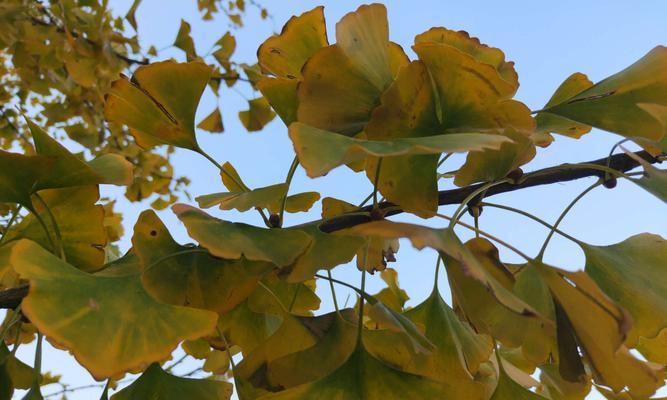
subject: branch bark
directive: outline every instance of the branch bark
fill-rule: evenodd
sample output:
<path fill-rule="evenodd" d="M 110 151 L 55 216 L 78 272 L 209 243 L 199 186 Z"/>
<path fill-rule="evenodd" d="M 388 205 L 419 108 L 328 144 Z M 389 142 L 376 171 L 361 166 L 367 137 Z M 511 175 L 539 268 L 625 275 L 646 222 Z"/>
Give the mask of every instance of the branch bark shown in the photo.
<path fill-rule="evenodd" d="M 615 154 L 611 158 L 606 157 L 588 162 L 576 164 L 565 164 L 535 171 L 524 175 L 518 183 L 514 184 L 508 183 L 495 186 L 491 188 L 486 192 L 484 197 L 489 197 L 495 195 L 542 185 L 571 181 L 587 177 L 602 177 L 605 173 L 597 169 L 586 167 L 585 164 L 592 164 L 606 166 L 609 161 L 609 167 L 620 172 L 626 172 L 635 168 L 640 165 L 636 160 L 625 154 Z M 308 223 L 313 224 L 320 223 L 320 230 L 329 233 L 372 221 L 371 212 L 373 206 L 367 206 L 356 211 L 354 215 L 343 215 L 325 221 L 319 220 Z M 438 195 L 438 205 L 444 205 L 459 204 L 484 183 L 459 188 L 440 191 Z M 0 309 L 15 309 L 28 293 L 28 285 L 17 287 L 0 291 Z M 382 202 L 377 205 L 381 209 L 387 209 L 385 216 L 396 215 L 405 212 L 394 204 L 389 202 Z M 662 161 L 643 151 L 633 153 L 650 163 L 657 163 Z M 368 212 L 368 215 L 358 214 L 360 212 Z"/>

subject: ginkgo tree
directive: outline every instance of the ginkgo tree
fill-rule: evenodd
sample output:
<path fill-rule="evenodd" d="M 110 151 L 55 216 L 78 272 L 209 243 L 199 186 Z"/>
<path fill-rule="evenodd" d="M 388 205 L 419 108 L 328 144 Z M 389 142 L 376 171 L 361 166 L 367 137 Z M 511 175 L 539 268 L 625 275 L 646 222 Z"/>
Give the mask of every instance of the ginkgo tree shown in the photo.
<path fill-rule="evenodd" d="M 22 152 L 0 150 L 0 199 L 8 216 L 0 234 L 0 305 L 8 311 L 0 330 L 0 399 L 10 399 L 15 389 L 29 389 L 24 399 L 42 399 L 40 387 L 56 379 L 40 370 L 42 339 L 69 352 L 101 385 L 102 400 L 129 374 L 139 375 L 110 399 L 229 399 L 234 390 L 239 399 L 584 399 L 594 388 L 610 399 L 648 399 L 665 383 L 667 358 L 667 242 L 657 234 L 643 233 L 606 247 L 588 244 L 559 229 L 560 222 L 579 199 L 600 186 L 614 188 L 619 179 L 629 180 L 663 202 L 667 201 L 667 172 L 656 165 L 665 159 L 667 144 L 667 47 L 657 47 L 622 71 L 595 84 L 579 72 L 566 79 L 540 110 L 532 111 L 516 98 L 518 74 L 502 52 L 460 31 L 434 27 L 414 37 L 414 59 L 390 39 L 385 6 L 371 3 L 347 14 L 335 26 L 335 42 L 330 44 L 322 6 L 289 19 L 281 33 L 269 38 L 257 49 L 258 65 L 243 67 L 250 82 L 260 93 L 238 117 L 248 130 L 258 130 L 277 115 L 283 122 L 296 154 L 283 182 L 252 188 L 229 162 L 214 159 L 197 141 L 194 129 L 222 130 L 222 118 L 217 110 L 199 122 L 194 119 L 205 88 L 218 89 L 225 75 L 197 55 L 187 26 L 183 25 L 174 44 L 185 51 L 188 61 L 147 60 L 125 75 L 95 85 L 100 108 L 85 111 L 86 126 L 104 125 L 124 143 L 119 149 L 95 144 L 95 158 L 84 161 L 43 129 L 60 128 L 49 115 L 44 127 L 21 107 L 11 114 L 28 130 L 20 139 Z M 99 184 L 132 186 L 145 177 L 127 150 L 131 147 L 153 154 L 164 149 L 180 148 L 210 160 L 227 192 L 197 194 L 197 205 L 178 203 L 171 208 L 196 244 L 179 244 L 153 210 L 143 211 L 133 228 L 131 250 L 120 256 L 107 249 L 118 237 L 118 215 L 99 201 Z M 605 158 L 523 173 L 521 167 L 561 135 L 577 139 L 594 127 L 618 134 L 645 149 L 630 153 L 620 144 Z M 68 25 L 58 26 L 45 8 L 42 20 L 12 3 L 3 6 L 3 18 L 16 10 L 38 21 L 16 23 L 18 35 L 3 37 L 17 82 L 30 79 L 25 62 L 45 63 L 34 36 L 58 32 L 74 43 L 96 43 L 89 34 L 74 35 Z M 599 178 L 568 205 L 554 224 L 520 209 L 487 201 L 492 195 L 587 177 Z M 535 257 L 477 227 L 483 208 L 499 207 L 543 224 L 550 234 Z M 431 292 L 422 303 L 407 309 L 407 296 L 387 262 L 395 260 L 400 238 L 420 249 L 432 249 L 435 279 L 422 275 Z M 371 194 L 359 205 L 311 191 L 290 192 L 292 178 L 299 167 L 312 179 L 345 167 L 367 177 Z M 569 239 L 583 250 L 587 261 L 582 272 L 546 264 L 542 257 L 554 234 Z M 201 363 L 209 378 L 196 379 L 175 375 L 166 362 L 178 346 Z M 60 55 L 54 62 L 65 64 L 63 88 L 85 87 L 90 70 L 82 63 L 98 61 Z M 215 218 L 203 210 L 211 207 L 260 214 L 265 227 Z M 96 10 L 105 40 L 114 41 L 107 11 L 95 1 L 61 2 L 65 6 Z M 322 219 L 290 227 L 285 214 L 309 210 L 321 199 Z M 333 279 L 331 270 L 356 259 L 360 284 Z M 334 290 L 339 284 L 355 291 L 359 298 L 353 308 L 340 307 Z M 335 310 L 321 314 L 316 282 L 330 287 Z M 466 153 L 465 162 L 453 172 L 441 174 L 438 167 L 453 153 Z M 392 221 L 401 212 L 439 221 L 438 227 Z M 17 347 L 34 342 L 37 348 L 34 366 L 16 359 Z M 366 290 L 366 278 L 376 272 L 387 287 L 374 295 Z M 229 67 L 233 36 L 227 35 L 215 45 Z M 525 260 L 521 265 L 503 262 L 497 246 L 505 247 Z M 445 273 L 453 301 L 448 305 L 436 280 Z M 472 230 L 476 237 L 464 243 L 454 228 Z M 453 179 L 456 189 L 437 191 L 440 179 Z M 451 216 L 439 213 L 439 205 L 459 205 Z M 460 220 L 468 212 L 475 218 L 474 226 Z M 136 27 L 132 10 L 127 19 Z"/>

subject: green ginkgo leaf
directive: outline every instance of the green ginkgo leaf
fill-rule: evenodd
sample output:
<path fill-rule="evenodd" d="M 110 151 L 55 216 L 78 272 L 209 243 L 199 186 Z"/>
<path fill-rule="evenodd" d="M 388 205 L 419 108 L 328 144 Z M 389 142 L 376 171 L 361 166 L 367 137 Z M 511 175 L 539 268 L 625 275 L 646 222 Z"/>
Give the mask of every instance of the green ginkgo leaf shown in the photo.
<path fill-rule="evenodd" d="M 249 261 L 244 259 L 228 260 L 213 257 L 204 249 L 181 245 L 175 242 L 167 229 L 154 212 L 149 210 L 142 213 L 136 223 L 132 240 L 133 248 L 141 261 L 142 269 L 142 282 L 147 291 L 158 300 L 167 304 L 180 305 L 206 309 L 217 312 L 228 312 L 249 296 L 255 288 L 261 276 L 272 269 L 273 265 L 265 262 Z"/>
<path fill-rule="evenodd" d="M 343 364 L 330 374 L 325 377 L 313 382 L 303 384 L 284 391 L 266 395 L 261 397 L 262 400 L 293 399 L 378 400 L 382 399 L 395 398 L 407 399 L 446 398 L 450 395 L 449 388 L 443 384 L 425 377 L 404 372 L 395 369 L 373 357 L 365 348 L 360 341 L 352 353 Z"/>
<path fill-rule="evenodd" d="M 40 155 L 54 157 L 55 161 L 52 166 L 41 171 L 39 181 L 33 189 L 37 190 L 51 188 L 59 188 L 88 185 L 103 184 L 128 185 L 132 183 L 133 177 L 133 165 L 121 156 L 117 154 L 105 154 L 88 163 L 74 155 L 30 119 L 26 119 L 32 135 L 35 147 L 36 153 Z"/>
<path fill-rule="evenodd" d="M 301 282 L 312 278 L 317 271 L 323 269 L 330 269 L 342 264 L 351 261 L 355 254 L 364 244 L 363 238 L 352 236 L 328 234 L 321 231 L 318 226 L 313 225 L 305 228 L 300 228 L 300 230 L 309 235 L 312 241 L 307 250 L 295 261 L 287 278 L 288 282 Z"/>
<path fill-rule="evenodd" d="M 106 277 L 92 275 L 82 272 L 59 259 L 30 240 L 22 240 L 13 246 L 10 261 L 13 268 L 24 278 L 30 281 L 30 293 L 22 300 L 22 311 L 30 320 L 55 346 L 69 350 L 84 367 L 97 379 L 121 376 L 124 372 L 137 372 L 145 368 L 150 363 L 166 359 L 181 341 L 196 339 L 210 334 L 214 331 L 217 315 L 208 311 L 168 305 L 156 302 L 144 289 L 138 276 Z"/>
<path fill-rule="evenodd" d="M 29 389 L 33 382 L 34 372 L 32 368 L 22 362 L 12 354 L 6 346 L 4 342 L 0 342 L 0 400 L 11 400 L 15 389 Z"/>
<path fill-rule="evenodd" d="M 148 399 L 173 400 L 191 399 L 194 400 L 226 400 L 231 398 L 233 388 L 231 384 L 226 382 L 204 379 L 196 379 L 184 378 L 172 375 L 164 371 L 157 363 L 152 363 L 139 378 L 130 385 L 112 396 L 111 400 L 143 400 Z"/>
<path fill-rule="evenodd" d="M 14 203 L 18 203 L 29 209 L 33 207 L 30 196 L 33 193 L 41 175 L 52 167 L 56 160 L 54 157 L 41 156 L 40 155 L 30 156 L 0 150 L 0 201 Z"/>
<path fill-rule="evenodd" d="M 378 3 L 359 7 L 356 11 L 345 15 L 336 26 L 336 44 L 321 48 L 306 62 L 301 72 L 303 77 L 298 89 L 298 120 L 314 127 L 350 136 L 357 134 L 369 120 L 372 110 L 379 104 L 380 96 L 389 86 L 402 66 L 408 64 L 408 59 L 403 50 L 399 45 L 389 41 L 386 9 L 384 5 Z"/>
<path fill-rule="evenodd" d="M 632 319 L 628 312 L 613 302 L 584 271 L 572 272 L 533 262 L 533 267 L 537 268 L 540 274 L 552 293 L 555 301 L 563 310 L 569 326 L 564 326 L 559 322 L 558 329 L 567 328 L 571 330 L 589 365 L 596 383 L 607 386 L 618 392 L 627 387 L 632 395 L 642 398 L 650 397 L 662 383 L 664 377 L 661 368 L 635 358 L 624 345 L 626 337 L 632 326 Z"/>
<path fill-rule="evenodd" d="M 558 103 L 547 107 L 542 111 L 632 138 L 641 138 L 653 141 L 660 141 L 667 130 L 667 78 L 664 73 L 667 63 L 667 48 L 659 45 L 629 67 Z"/>
<path fill-rule="evenodd" d="M 34 214 L 29 214 L 17 225 L 8 232 L 6 240 L 29 239 L 36 242 L 46 249 L 58 255 L 57 240 L 56 229 L 49 215 L 49 209 L 55 220 L 59 231 L 60 239 L 67 261 L 72 265 L 84 271 L 91 272 L 100 269 L 105 261 L 104 247 L 109 243 L 104 223 L 104 211 L 101 205 L 96 204 L 99 199 L 99 190 L 97 186 L 80 186 L 71 188 L 42 190 L 38 193 L 48 207 L 48 211 L 40 200 L 33 200 L 34 212 L 45 222 L 48 234 Z"/>
<path fill-rule="evenodd" d="M 539 113 L 536 118 L 537 130 L 541 132 L 555 133 L 577 139 L 587 133 L 591 130 L 591 126 L 579 123 L 557 115 L 549 113 Z M 591 87 L 594 84 L 589 80 L 587 76 L 581 73 L 574 73 L 567 78 L 556 90 L 545 106 L 545 109 L 562 102 Z"/>
<path fill-rule="evenodd" d="M 106 98 L 105 117 L 111 122 L 127 125 L 138 144 L 143 147 L 150 147 L 160 144 L 168 144 L 193 150 L 199 150 L 195 135 L 195 114 L 201 96 L 212 74 L 211 68 L 202 62 L 196 61 L 185 63 L 177 63 L 173 61 L 165 61 L 139 67 L 130 80 L 124 77 L 114 82 Z"/>
<path fill-rule="evenodd" d="M 536 394 L 533 392 L 525 388 L 510 378 L 501 364 L 499 367 L 499 372 L 498 383 L 490 400 L 545 400 L 545 398 Z"/>
<path fill-rule="evenodd" d="M 633 153 L 626 151 L 627 155 L 639 162 L 644 170 L 644 173 L 642 177 L 638 179 L 634 178 L 630 178 L 630 180 L 658 198 L 667 203 L 667 170 L 659 169 L 655 167 L 640 157 Z"/>
<path fill-rule="evenodd" d="M 214 256 L 230 259 L 237 259 L 243 257 L 249 260 L 260 261 L 268 261 L 282 267 L 289 265 L 294 262 L 299 255 L 303 254 L 310 244 L 311 240 L 308 235 L 300 231 L 277 229 L 266 229 L 240 223 L 233 223 L 217 219 L 195 208 L 183 205 L 174 205 L 173 210 L 185 225 L 190 236 L 196 240 Z"/>
<path fill-rule="evenodd" d="M 487 148 L 499 148 L 502 143 L 509 142 L 508 138 L 498 135 L 475 133 L 448 134 L 428 137 L 397 139 L 390 141 L 374 141 L 352 138 L 319 129 L 298 122 L 290 125 L 289 134 L 300 162 L 310 177 L 322 176 L 338 166 L 365 159 L 370 156 L 377 157 L 387 157 L 407 155 L 439 154 L 443 152 L 462 152 Z"/>
<path fill-rule="evenodd" d="M 428 353 L 416 353 L 410 344 L 399 338 L 396 334 L 381 330 L 372 330 L 364 333 L 364 343 L 369 352 L 388 364 L 400 367 L 403 371 L 424 376 L 449 386 L 452 398 L 480 399 L 485 398 L 486 385 L 480 379 L 484 379 L 479 366 L 488 360 L 492 349 L 491 338 L 474 332 L 472 328 L 460 319 L 441 297 L 437 289 L 422 303 L 404 314 L 416 324 L 424 327 L 426 337 L 435 345 L 435 349 Z"/>
<path fill-rule="evenodd" d="M 658 235 L 644 233 L 633 236 L 620 243 L 607 246 L 594 246 L 586 244 L 581 244 L 586 257 L 586 272 L 600 287 L 609 297 L 629 312 L 633 318 L 634 324 L 628 335 L 626 344 L 633 348 L 640 337 L 653 338 L 659 334 L 662 329 L 667 328 L 667 299 L 663 296 L 667 291 L 667 278 L 665 274 L 665 259 L 667 255 L 667 241 Z"/>
<path fill-rule="evenodd" d="M 530 316 L 516 313 L 499 303 L 492 293 L 477 280 L 465 274 L 463 264 L 449 256 L 444 257 L 448 276 L 456 304 L 468 320 L 478 332 L 490 334 L 505 346 L 520 348 L 520 356 L 530 370 L 545 362 L 553 349 L 556 335 L 554 321 L 554 313 L 551 296 L 547 287 L 533 268 L 523 268 L 514 276 L 501 261 L 498 250 L 490 241 L 482 238 L 474 238 L 464 245 L 486 272 L 517 298 L 534 308 L 544 318 L 534 318 Z"/>

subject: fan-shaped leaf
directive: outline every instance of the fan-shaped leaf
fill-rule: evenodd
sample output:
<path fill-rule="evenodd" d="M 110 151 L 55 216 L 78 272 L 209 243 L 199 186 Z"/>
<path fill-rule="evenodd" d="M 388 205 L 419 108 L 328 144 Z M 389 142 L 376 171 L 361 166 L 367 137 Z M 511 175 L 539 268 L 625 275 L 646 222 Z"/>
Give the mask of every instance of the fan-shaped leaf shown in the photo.
<path fill-rule="evenodd" d="M 244 259 L 230 260 L 214 258 L 204 250 L 180 245 L 174 241 L 168 230 L 153 211 L 145 211 L 140 216 L 135 226 L 132 241 L 134 250 L 141 261 L 143 273 L 142 281 L 146 290 L 158 300 L 165 303 L 206 309 L 218 312 L 229 311 L 249 296 L 256 286 L 262 274 L 270 271 L 273 267 L 271 263 L 249 261 Z"/>
<path fill-rule="evenodd" d="M 501 144 L 510 141 L 503 136 L 471 133 L 452 134 L 415 138 L 398 139 L 390 141 L 372 141 L 352 138 L 308 126 L 297 122 L 292 124 L 289 129 L 289 134 L 300 162 L 310 177 L 322 176 L 338 166 L 365 159 L 370 156 L 381 157 L 388 157 L 415 154 L 439 154 L 443 152 L 461 152 L 478 149 L 489 148 L 498 148 Z"/>
<path fill-rule="evenodd" d="M 119 376 L 128 371 L 137 372 L 150 363 L 167 358 L 181 340 L 194 339 L 213 333 L 217 315 L 207 311 L 167 305 L 157 302 L 145 292 L 138 276 L 110 277 L 93 276 L 80 271 L 59 259 L 29 240 L 22 240 L 13 246 L 10 261 L 14 269 L 23 277 L 30 281 L 30 292 L 22 302 L 22 311 L 39 330 L 56 346 L 70 350 L 81 364 L 97 379 Z"/>
<path fill-rule="evenodd" d="M 259 97 L 248 101 L 249 110 L 241 111 L 239 113 L 239 118 L 246 129 L 250 132 L 258 131 L 262 130 L 265 125 L 272 121 L 276 114 L 272 110 L 267 100 L 263 97 Z"/>
<path fill-rule="evenodd" d="M 307 234 L 298 231 L 278 229 L 266 229 L 244 224 L 227 222 L 210 216 L 202 211 L 195 208 L 183 205 L 174 205 L 173 210 L 185 225 L 190 236 L 211 252 L 215 256 L 231 259 L 237 259 L 243 256 L 249 260 L 272 262 L 278 266 L 288 266 L 309 247 L 311 240 Z"/>
<path fill-rule="evenodd" d="M 223 400 L 230 399 L 232 392 L 232 384 L 225 382 L 203 379 L 193 379 L 177 377 L 166 372 L 155 362 L 134 382 L 130 385 L 112 396 L 110 400 L 143 400 L 151 398 L 163 400 L 179 400 L 183 399 L 202 400 Z"/>
<path fill-rule="evenodd" d="M 664 73 L 667 63 L 667 48 L 658 46 L 632 65 L 620 72 L 611 76 L 583 91 L 543 110 L 543 111 L 629 137 L 643 138 L 654 141 L 660 141 L 667 130 L 667 97 L 664 93 L 667 89 L 667 78 Z"/>
<path fill-rule="evenodd" d="M 582 124 L 554 114 L 546 113 L 539 113 L 536 118 L 537 130 L 541 132 L 555 133 L 570 137 L 577 139 L 592 130 L 589 125 Z M 589 80 L 587 76 L 581 73 L 574 73 L 567 78 L 556 90 L 545 106 L 545 109 L 560 103 L 591 87 L 594 84 Z"/>
<path fill-rule="evenodd" d="M 105 115 L 109 121 L 127 125 L 141 147 L 151 147 L 158 144 L 168 144 L 193 150 L 199 150 L 195 135 L 195 114 L 201 96 L 208 82 L 212 72 L 211 68 L 202 62 L 177 63 L 172 61 L 164 61 L 140 67 L 136 70 L 131 81 L 125 77 L 114 82 L 106 98 Z"/>

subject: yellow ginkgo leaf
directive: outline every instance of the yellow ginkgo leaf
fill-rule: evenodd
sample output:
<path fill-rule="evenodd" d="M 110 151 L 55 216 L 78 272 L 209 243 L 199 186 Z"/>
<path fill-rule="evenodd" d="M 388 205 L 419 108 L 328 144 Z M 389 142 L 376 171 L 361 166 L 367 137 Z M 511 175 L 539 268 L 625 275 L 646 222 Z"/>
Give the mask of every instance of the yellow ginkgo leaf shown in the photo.
<path fill-rule="evenodd" d="M 266 229 L 240 223 L 233 223 L 217 219 L 195 208 L 183 205 L 176 205 L 172 208 L 179 218 L 185 225 L 190 236 L 211 252 L 212 255 L 229 259 L 237 259 L 243 257 L 249 260 L 262 261 L 268 261 L 282 267 L 289 265 L 309 247 L 311 240 L 307 234 L 298 231 L 278 229 Z"/>
<path fill-rule="evenodd" d="M 131 80 L 125 77 L 114 82 L 106 98 L 105 115 L 108 121 L 127 125 L 140 146 L 149 147 L 160 144 L 168 144 L 193 150 L 199 150 L 195 135 L 195 114 L 201 96 L 212 74 L 211 68 L 202 62 L 196 61 L 185 63 L 177 63 L 173 61 L 164 61 L 140 67 L 136 70 Z"/>
<path fill-rule="evenodd" d="M 54 164 L 57 158 L 53 157 L 43 156 L 38 155 L 34 156 L 27 156 L 22 154 L 12 153 L 0 150 L 0 201 L 5 202 L 18 203 L 29 209 L 33 208 L 30 196 L 44 171 L 48 171 Z"/>
<path fill-rule="evenodd" d="M 262 275 L 273 268 L 273 264 L 242 259 L 228 260 L 213 257 L 204 249 L 181 245 L 175 242 L 167 229 L 154 212 L 149 210 L 142 213 L 135 226 L 132 241 L 134 251 L 138 255 L 142 268 L 142 282 L 147 291 L 158 300 L 167 304 L 180 305 L 206 309 L 218 312 L 225 312 L 232 309 L 251 294 Z"/>
<path fill-rule="evenodd" d="M 22 240 L 13 246 L 10 261 L 13 268 L 24 278 L 30 280 L 30 292 L 22 302 L 22 311 L 30 320 L 55 346 L 69 350 L 86 369 L 97 379 L 118 377 L 127 372 L 138 372 L 151 363 L 166 359 L 181 340 L 196 339 L 210 334 L 214 331 L 217 315 L 208 311 L 168 305 L 156 302 L 143 288 L 139 276 L 106 277 L 87 274 L 69 265 L 29 240 Z"/>
<path fill-rule="evenodd" d="M 549 113 L 539 113 L 536 118 L 537 130 L 541 132 L 551 133 L 555 133 L 570 137 L 577 139 L 587 133 L 591 130 L 591 126 L 579 123 L 557 115 Z M 589 80 L 587 76 L 581 73 L 574 73 L 567 78 L 556 90 L 544 108 L 548 108 L 564 101 L 591 87 L 594 84 Z"/>
<path fill-rule="evenodd" d="M 263 129 L 265 125 L 272 121 L 276 114 L 272 110 L 267 100 L 263 97 L 259 97 L 248 101 L 249 110 L 241 111 L 239 113 L 239 118 L 246 129 L 250 132 L 259 131 Z"/>
<path fill-rule="evenodd" d="M 96 204 L 99 199 L 99 189 L 95 186 L 80 186 L 71 188 L 42 190 L 38 193 L 46 206 L 38 200 L 32 200 L 35 205 L 34 211 L 44 222 L 48 230 L 47 234 L 38 218 L 33 214 L 28 215 L 8 232 L 6 240 L 29 239 L 36 242 L 46 249 L 58 255 L 57 240 L 57 230 L 67 260 L 70 264 L 84 271 L 91 272 L 100 269 L 105 262 L 105 253 L 104 248 L 108 242 L 107 232 L 104 223 L 104 211 L 103 206 Z M 50 217 L 49 212 L 53 215 L 57 225 L 57 229 Z"/>
<path fill-rule="evenodd" d="M 542 264 L 533 263 L 548 286 L 558 305 L 562 308 L 567 324 L 559 323 L 558 329 L 571 329 L 578 344 L 582 349 L 596 383 L 610 387 L 617 393 L 627 387 L 633 395 L 645 398 L 650 397 L 662 383 L 665 373 L 658 367 L 635 358 L 624 345 L 626 337 L 632 326 L 632 319 L 628 312 L 613 302 L 584 271 L 571 272 Z"/>
<path fill-rule="evenodd" d="M 191 27 L 189 23 L 184 20 L 181 20 L 179 29 L 175 41 L 173 45 L 178 48 L 182 50 L 186 53 L 186 57 L 188 61 L 195 59 L 197 56 L 194 42 L 190 34 L 191 32 Z"/>
<path fill-rule="evenodd" d="M 379 103 L 380 96 L 389 86 L 401 67 L 408 63 L 408 59 L 401 47 L 389 41 L 386 9 L 384 5 L 376 4 L 362 6 L 342 18 L 336 26 L 337 43 L 320 49 L 307 61 L 302 70 L 303 78 L 298 90 L 298 121 L 326 130 L 350 136 L 361 131 L 370 118 L 371 112 Z"/>
<path fill-rule="evenodd" d="M 667 131 L 667 78 L 664 71 L 667 66 L 667 47 L 658 46 L 628 68 L 601 81 L 594 85 L 542 110 L 542 111 L 632 138 L 640 138 L 652 141 L 660 141 Z"/>
<path fill-rule="evenodd" d="M 224 132 L 224 127 L 221 114 L 219 108 L 216 108 L 206 117 L 197 125 L 197 128 L 213 133 L 220 133 Z"/>
<path fill-rule="evenodd" d="M 389 141 L 375 141 L 352 138 L 296 122 L 289 126 L 289 134 L 300 162 L 309 177 L 323 176 L 336 167 L 364 159 L 368 157 L 391 157 L 407 155 L 428 155 L 439 154 L 443 152 L 462 152 L 487 148 L 499 148 L 502 143 L 510 142 L 508 138 L 498 135 L 478 133 L 465 133 L 449 134 L 425 137 L 396 139 Z"/>

